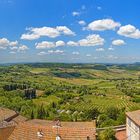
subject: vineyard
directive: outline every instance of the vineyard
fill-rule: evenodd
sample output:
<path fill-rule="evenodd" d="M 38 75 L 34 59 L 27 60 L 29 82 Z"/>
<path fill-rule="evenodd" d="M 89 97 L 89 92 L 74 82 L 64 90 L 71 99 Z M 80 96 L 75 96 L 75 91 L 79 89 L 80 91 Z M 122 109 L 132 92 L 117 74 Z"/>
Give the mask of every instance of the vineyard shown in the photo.
<path fill-rule="evenodd" d="M 22 115 L 31 118 L 48 119 L 52 120 L 58 118 L 64 121 L 84 121 L 93 119 L 98 118 L 98 127 L 125 124 L 125 112 L 133 110 L 140 109 L 140 75 L 139 70 L 140 66 L 136 66 L 129 68 L 129 66 L 121 65 L 105 65 L 97 64 L 93 65 L 81 64 L 47 64 L 30 64 L 20 65 L 0 66 L 0 106 L 6 107 L 18 111 Z"/>

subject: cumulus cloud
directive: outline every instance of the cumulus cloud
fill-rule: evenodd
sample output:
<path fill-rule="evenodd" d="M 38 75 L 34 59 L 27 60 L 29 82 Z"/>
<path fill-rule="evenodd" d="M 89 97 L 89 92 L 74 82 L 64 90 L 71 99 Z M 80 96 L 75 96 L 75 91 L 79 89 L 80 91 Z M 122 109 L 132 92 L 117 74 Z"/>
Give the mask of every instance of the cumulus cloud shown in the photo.
<path fill-rule="evenodd" d="M 18 47 L 16 46 L 12 47 L 9 48 L 12 50 L 18 50 Z"/>
<path fill-rule="evenodd" d="M 61 41 L 58 41 L 54 44 L 56 44 L 56 47 L 63 46 L 65 46 L 65 42 L 60 40 Z"/>
<path fill-rule="evenodd" d="M 73 55 L 79 55 L 81 53 L 77 52 L 72 52 Z"/>
<path fill-rule="evenodd" d="M 73 16 L 79 16 L 80 14 L 80 12 L 74 11 L 72 13 Z"/>
<path fill-rule="evenodd" d="M 55 43 L 53 42 L 43 41 L 40 43 L 36 43 L 36 45 L 35 43 L 36 49 L 48 49 L 46 48 L 50 49 L 48 48 L 54 48 L 55 47 Z"/>
<path fill-rule="evenodd" d="M 42 56 L 48 54 L 46 52 L 42 51 L 37 54 L 38 55 Z"/>
<path fill-rule="evenodd" d="M 67 27 L 65 26 L 57 26 L 56 28 L 57 32 L 58 30 L 60 34 L 69 35 L 74 35 L 76 34 Z"/>
<path fill-rule="evenodd" d="M 22 46 L 19 46 L 18 51 L 20 52 L 21 51 L 25 51 L 29 49 L 28 46 L 24 45 L 20 45 Z"/>
<path fill-rule="evenodd" d="M 84 20 L 81 20 L 77 22 L 82 26 L 86 25 L 86 22 Z"/>
<path fill-rule="evenodd" d="M 94 46 L 103 45 L 104 43 L 104 39 L 99 36 L 101 35 L 94 34 L 92 35 L 87 36 L 85 39 L 82 39 L 78 41 L 78 42 L 80 46 Z"/>
<path fill-rule="evenodd" d="M 113 47 L 109 47 L 108 50 L 110 51 L 114 51 L 114 48 Z"/>
<path fill-rule="evenodd" d="M 2 49 L 6 49 L 9 45 L 9 40 L 5 38 L 1 38 L 3 39 L 0 39 L 0 48 Z"/>
<path fill-rule="evenodd" d="M 18 42 L 17 41 L 11 42 L 6 38 L 1 38 L 0 41 L 0 49 L 8 49 L 6 48 L 11 46 L 12 47 L 18 45 Z"/>
<path fill-rule="evenodd" d="M 77 46 L 80 45 L 76 42 L 72 41 L 68 41 L 67 44 L 69 46 Z"/>
<path fill-rule="evenodd" d="M 62 50 L 48 50 L 48 53 L 51 54 L 63 54 L 65 52 Z"/>
<path fill-rule="evenodd" d="M 112 41 L 112 45 L 117 46 L 121 46 L 127 44 L 123 41 L 125 40 L 123 40 L 117 39 L 119 40 L 114 40 Z"/>
<path fill-rule="evenodd" d="M 140 38 L 140 30 L 138 29 L 134 26 L 129 24 L 130 25 L 121 26 L 118 31 L 117 33 L 120 35 L 131 38 L 138 39 Z"/>
<path fill-rule="evenodd" d="M 82 39 L 76 42 L 72 41 L 67 42 L 67 45 L 70 46 L 80 46 L 85 47 L 92 46 L 96 46 L 103 45 L 105 41 L 102 37 L 99 36 L 101 35 L 93 34 L 92 35 L 88 35 L 85 39 Z"/>
<path fill-rule="evenodd" d="M 38 49 L 48 49 L 62 46 L 65 46 L 65 42 L 60 40 L 56 42 L 43 41 L 39 43 L 36 43 L 35 45 L 37 50 Z"/>
<path fill-rule="evenodd" d="M 96 51 L 100 51 L 98 52 L 103 51 L 104 51 L 104 48 L 97 48 Z"/>
<path fill-rule="evenodd" d="M 122 25 L 120 23 L 113 21 L 115 20 L 109 19 L 103 19 L 101 20 L 97 20 L 92 22 L 88 25 L 87 29 L 95 31 L 100 31 L 109 30 L 113 30 L 117 27 L 120 27 Z"/>
<path fill-rule="evenodd" d="M 12 41 L 14 42 L 10 42 L 9 45 L 15 47 L 18 45 L 18 41 Z"/>
<path fill-rule="evenodd" d="M 39 39 L 41 37 L 46 36 L 51 38 L 55 38 L 61 35 L 74 35 L 76 34 L 67 27 L 65 26 L 58 26 L 55 28 L 49 27 L 33 28 L 32 27 L 30 28 L 25 29 L 29 32 L 26 33 L 21 35 L 21 39 L 28 40 L 32 40 Z"/>

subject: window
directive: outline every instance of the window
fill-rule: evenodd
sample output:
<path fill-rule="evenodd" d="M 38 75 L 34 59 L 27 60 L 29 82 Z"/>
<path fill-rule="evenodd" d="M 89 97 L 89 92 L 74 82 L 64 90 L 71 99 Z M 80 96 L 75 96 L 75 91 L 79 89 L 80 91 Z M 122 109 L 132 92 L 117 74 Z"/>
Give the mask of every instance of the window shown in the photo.
<path fill-rule="evenodd" d="M 131 126 L 131 121 L 128 117 L 128 125 Z"/>
<path fill-rule="evenodd" d="M 135 132 L 138 132 L 138 127 L 139 126 L 135 125 Z"/>

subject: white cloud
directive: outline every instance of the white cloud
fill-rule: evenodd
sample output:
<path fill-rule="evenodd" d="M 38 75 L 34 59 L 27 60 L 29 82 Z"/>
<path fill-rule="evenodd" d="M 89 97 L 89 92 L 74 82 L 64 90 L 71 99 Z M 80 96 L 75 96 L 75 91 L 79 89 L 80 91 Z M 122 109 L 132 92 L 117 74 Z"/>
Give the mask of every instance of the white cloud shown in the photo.
<path fill-rule="evenodd" d="M 78 43 L 73 41 L 68 41 L 67 44 L 69 46 L 78 46 Z"/>
<path fill-rule="evenodd" d="M 18 45 L 18 41 L 12 41 L 14 42 L 10 42 L 9 45 L 15 47 Z"/>
<path fill-rule="evenodd" d="M 36 43 L 36 45 L 35 43 L 36 49 L 46 49 L 53 48 L 61 46 L 65 46 L 65 42 L 60 40 L 56 42 L 43 41 L 39 43 Z"/>
<path fill-rule="evenodd" d="M 100 51 L 98 52 L 103 51 L 104 51 L 104 48 L 97 48 L 96 51 Z"/>
<path fill-rule="evenodd" d="M 81 53 L 77 52 L 72 52 L 73 55 L 79 55 Z"/>
<path fill-rule="evenodd" d="M 41 38 L 40 37 L 40 35 L 32 33 L 33 34 L 26 33 L 28 34 L 22 34 L 21 39 L 26 40 L 33 40 Z"/>
<path fill-rule="evenodd" d="M 109 47 L 108 50 L 110 51 L 114 51 L 114 48 L 113 47 Z"/>
<path fill-rule="evenodd" d="M 18 45 L 18 42 L 17 41 L 11 42 L 6 38 L 1 38 L 0 41 L 0 49 L 7 49 L 7 47 L 14 46 Z"/>
<path fill-rule="evenodd" d="M 114 40 L 112 41 L 112 45 L 117 46 L 121 46 L 127 44 L 123 41 L 125 40 L 123 40 L 117 39 L 119 40 Z"/>
<path fill-rule="evenodd" d="M 138 29 L 134 26 L 129 24 L 130 25 L 121 26 L 117 33 L 120 35 L 131 38 L 138 39 L 140 38 L 140 30 Z"/>
<path fill-rule="evenodd" d="M 80 14 L 80 12 L 73 11 L 72 14 L 74 16 L 79 16 Z"/>
<path fill-rule="evenodd" d="M 49 27 L 33 28 L 28 28 L 26 29 L 28 32 L 24 34 L 21 35 L 21 39 L 28 40 L 32 40 L 39 39 L 41 37 L 46 36 L 51 38 L 55 38 L 63 34 L 64 35 L 75 35 L 75 33 L 71 31 L 68 27 L 64 26 L 58 26 L 55 28 Z"/>
<path fill-rule="evenodd" d="M 76 34 L 67 27 L 65 26 L 58 26 L 57 25 L 56 30 L 60 32 L 60 34 L 69 35 L 74 35 Z"/>
<path fill-rule="evenodd" d="M 46 41 L 42 41 L 41 43 L 37 43 L 35 44 L 36 48 L 37 49 L 41 49 L 54 48 L 55 47 L 55 43 Z"/>
<path fill-rule="evenodd" d="M 83 26 L 87 24 L 86 23 L 84 20 L 80 20 L 78 23 Z"/>
<path fill-rule="evenodd" d="M 115 20 L 109 19 L 103 19 L 101 20 L 97 20 L 92 22 L 88 25 L 87 29 L 95 31 L 100 31 L 109 30 L 113 30 L 117 27 L 120 27 L 122 25 L 120 23 L 113 21 Z"/>
<path fill-rule="evenodd" d="M 48 50 L 48 53 L 51 54 L 63 54 L 65 52 L 62 50 Z"/>
<path fill-rule="evenodd" d="M 9 41 L 9 40 L 5 38 L 1 38 L 3 39 L 0 39 L 0 49 L 7 49 L 7 47 L 8 47 L 10 42 Z"/>
<path fill-rule="evenodd" d="M 56 47 L 63 46 L 65 46 L 65 42 L 60 40 L 61 41 L 58 41 L 54 44 L 56 44 Z"/>
<path fill-rule="evenodd" d="M 38 55 L 42 56 L 48 54 L 46 52 L 42 51 L 37 54 Z"/>
<path fill-rule="evenodd" d="M 67 42 L 67 45 L 70 46 L 80 46 L 85 47 L 92 46 L 96 46 L 103 45 L 105 41 L 104 39 L 99 36 L 101 35 L 93 34 L 88 36 L 84 39 L 82 39 L 76 42 L 72 41 Z"/>
<path fill-rule="evenodd" d="M 20 52 L 21 51 L 25 51 L 29 49 L 26 45 L 21 45 L 20 47 L 19 45 L 18 51 Z"/>
<path fill-rule="evenodd" d="M 10 47 L 11 50 L 18 50 L 18 47 L 14 46 L 15 47 Z"/>
<path fill-rule="evenodd" d="M 80 46 L 94 46 L 103 45 L 104 43 L 104 39 L 99 36 L 101 35 L 94 34 L 92 35 L 90 35 L 86 37 L 86 39 L 79 40 L 78 42 Z"/>

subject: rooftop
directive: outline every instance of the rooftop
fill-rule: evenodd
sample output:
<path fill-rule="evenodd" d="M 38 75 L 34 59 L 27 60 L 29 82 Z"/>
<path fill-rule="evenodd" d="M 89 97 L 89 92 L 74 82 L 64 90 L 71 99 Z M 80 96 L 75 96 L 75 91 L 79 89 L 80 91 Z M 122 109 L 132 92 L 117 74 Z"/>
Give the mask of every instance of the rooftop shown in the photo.
<path fill-rule="evenodd" d="M 138 125 L 140 126 L 140 110 L 135 111 L 129 112 L 126 113 L 127 117 L 128 117 Z"/>
<path fill-rule="evenodd" d="M 76 128 L 82 128 L 84 125 L 84 128 L 95 128 L 96 126 L 96 125 L 95 121 L 90 121 L 88 122 L 61 122 L 59 123 L 61 126 L 61 127 Z M 58 121 L 51 121 L 47 120 L 33 119 L 34 120 L 29 120 L 28 123 L 36 125 L 47 126 L 51 127 L 49 126 L 56 126 L 54 125 L 58 124 Z"/>
<path fill-rule="evenodd" d="M 119 140 L 126 140 L 127 138 L 126 134 L 126 130 L 119 130 L 121 131 L 117 131 L 115 135 L 116 139 Z"/>
<path fill-rule="evenodd" d="M 17 114 L 15 111 L 5 108 L 0 107 L 0 122 L 5 120 Z"/>
<path fill-rule="evenodd" d="M 95 136 L 96 132 L 95 127 L 95 122 L 61 122 L 58 126 L 58 122 L 52 121 L 40 120 L 34 119 L 36 120 L 32 120 L 20 123 L 16 127 L 8 139 L 9 140 L 17 140 L 25 138 L 23 139 L 27 140 L 38 140 L 40 135 L 41 139 L 42 140 L 54 140 L 58 134 L 63 140 L 84 140 L 88 138 L 89 136 L 90 140 L 94 140 L 96 139 Z"/>

